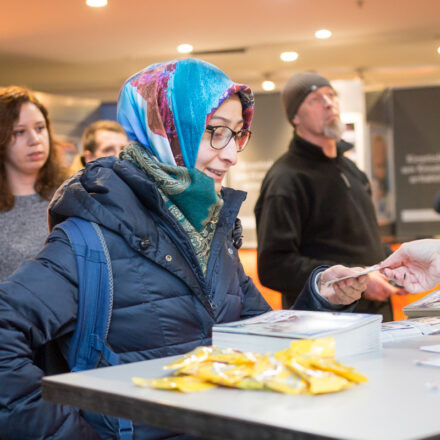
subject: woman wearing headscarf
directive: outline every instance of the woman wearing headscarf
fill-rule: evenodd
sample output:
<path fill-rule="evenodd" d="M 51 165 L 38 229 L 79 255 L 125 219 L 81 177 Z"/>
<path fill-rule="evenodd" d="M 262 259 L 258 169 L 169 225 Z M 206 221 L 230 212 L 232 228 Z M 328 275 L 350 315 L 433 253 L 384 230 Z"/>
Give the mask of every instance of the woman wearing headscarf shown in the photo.
<path fill-rule="evenodd" d="M 40 391 L 42 371 L 35 361 L 37 351 L 50 341 L 56 341 L 64 358 L 77 321 L 78 278 L 75 259 L 65 233 L 55 225 L 72 215 L 97 223 L 101 229 L 110 254 L 113 277 L 113 313 L 107 341 L 124 363 L 186 353 L 199 345 L 210 345 L 212 324 L 244 319 L 268 311 L 269 307 L 242 269 L 237 250 L 239 233 L 234 233 L 237 214 L 245 196 L 243 192 L 221 187 L 223 178 L 230 167 L 236 164 L 239 152 L 246 146 L 253 112 L 253 97 L 248 87 L 234 83 L 216 67 L 196 59 L 186 59 L 150 66 L 127 80 L 121 91 L 118 104 L 118 119 L 134 143 L 127 146 L 121 159 L 109 157 L 92 162 L 80 173 L 73 176 L 60 188 L 50 206 L 50 223 L 53 229 L 45 247 L 34 260 L 27 261 L 9 281 L 0 285 L 0 438 L 99 438 L 117 438 L 118 424 L 111 418 L 93 419 L 71 408 L 42 401 Z M 345 305 L 358 299 L 366 283 L 365 278 L 342 282 L 333 287 L 318 287 L 326 280 L 351 273 L 356 270 L 337 266 L 315 272 L 299 300 L 298 307 L 322 310 L 346 310 Z M 134 424 L 134 439 L 166 438 L 176 436 L 158 429 Z"/>

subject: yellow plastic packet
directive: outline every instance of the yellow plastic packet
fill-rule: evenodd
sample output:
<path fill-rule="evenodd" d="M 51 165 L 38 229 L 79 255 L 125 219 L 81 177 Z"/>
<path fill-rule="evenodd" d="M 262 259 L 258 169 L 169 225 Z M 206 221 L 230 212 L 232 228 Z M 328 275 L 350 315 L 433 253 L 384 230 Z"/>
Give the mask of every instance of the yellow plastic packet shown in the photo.
<path fill-rule="evenodd" d="M 235 386 L 240 389 L 251 390 L 261 390 L 265 389 L 265 385 L 261 382 L 258 381 L 252 377 L 244 377 L 244 378 L 238 381 Z"/>
<path fill-rule="evenodd" d="M 208 347 L 202 346 L 196 348 L 179 359 L 164 367 L 165 370 L 171 370 L 186 371 L 204 362 L 219 362 L 237 365 L 253 365 L 257 360 L 261 358 L 261 355 L 257 353 L 245 352 L 233 349 L 221 349 L 215 346 L 210 346 Z"/>
<path fill-rule="evenodd" d="M 163 367 L 165 371 L 166 370 L 182 369 L 182 368 L 198 364 L 208 359 L 214 348 L 215 347 L 209 346 L 200 346 L 202 347 L 197 347 L 193 350 L 184 355 L 183 357 Z"/>
<path fill-rule="evenodd" d="M 342 365 L 334 359 L 335 340 L 330 337 L 311 340 L 300 340 L 292 342 L 289 348 L 278 352 L 273 355 L 262 355 L 257 353 L 243 352 L 233 349 L 221 349 L 215 346 L 211 347 L 198 347 L 164 368 L 168 370 L 175 369 L 174 376 L 156 379 L 150 379 L 132 378 L 138 386 L 151 386 L 155 388 L 177 390 L 185 392 L 199 391 L 211 388 L 216 385 L 254 390 L 261 390 L 266 389 L 289 394 L 299 394 L 303 393 L 318 394 L 340 391 L 355 384 L 367 381 L 366 377 L 356 372 L 354 368 Z"/>
<path fill-rule="evenodd" d="M 271 356 L 267 355 L 254 366 L 254 374 L 253 376 L 257 382 L 264 384 L 265 387 L 278 392 L 289 394 L 298 394 L 306 392 L 308 387 L 307 382 L 300 377 L 295 373 L 288 369 L 284 363 Z"/>
<path fill-rule="evenodd" d="M 146 379 L 138 377 L 133 377 L 132 380 L 137 387 L 144 387 L 148 386 L 153 388 L 165 390 L 171 390 L 180 391 L 185 393 L 203 391 L 216 387 L 213 384 L 206 382 L 199 378 L 191 376 L 171 376 L 169 377 L 165 377 L 154 379 Z"/>
<path fill-rule="evenodd" d="M 204 362 L 190 370 L 186 368 L 185 374 L 189 373 L 203 380 L 216 384 L 230 387 L 234 387 L 244 379 L 251 376 L 252 372 L 252 369 L 244 365 L 236 365 L 217 362 Z"/>
<path fill-rule="evenodd" d="M 359 383 L 366 382 L 369 380 L 365 376 L 357 372 L 354 368 L 347 366 L 341 364 L 334 359 L 326 359 L 315 357 L 311 358 L 306 359 L 312 367 L 319 368 L 320 370 L 332 372 L 349 380 L 352 382 Z"/>
<path fill-rule="evenodd" d="M 326 338 L 308 339 L 304 339 L 291 342 L 290 347 L 284 350 L 274 353 L 275 358 L 288 363 L 290 359 L 304 355 L 310 355 L 324 357 L 334 357 L 335 342 L 333 337 L 324 337 Z"/>
<path fill-rule="evenodd" d="M 284 372 L 273 378 L 269 380 L 265 381 L 266 387 L 274 391 L 286 394 L 302 394 L 307 392 L 308 388 L 306 381 L 305 381 L 297 375 L 291 371 L 285 370 Z"/>
<path fill-rule="evenodd" d="M 221 362 L 229 364 L 240 365 L 247 365 L 251 366 L 255 364 L 258 360 L 262 358 L 261 354 L 250 352 L 243 352 L 238 350 L 232 349 L 221 349 L 217 347 L 213 347 L 212 351 L 209 355 L 207 361 L 217 362 Z"/>
<path fill-rule="evenodd" d="M 286 365 L 308 383 L 309 387 L 309 392 L 312 394 L 319 394 L 339 391 L 352 385 L 348 380 L 333 373 L 304 367 L 297 359 L 293 359 Z"/>

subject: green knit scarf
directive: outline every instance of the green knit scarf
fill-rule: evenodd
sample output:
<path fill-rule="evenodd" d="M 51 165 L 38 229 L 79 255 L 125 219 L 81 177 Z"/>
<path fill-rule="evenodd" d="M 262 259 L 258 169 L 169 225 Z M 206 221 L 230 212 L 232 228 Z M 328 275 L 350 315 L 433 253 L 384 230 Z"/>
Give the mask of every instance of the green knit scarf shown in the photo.
<path fill-rule="evenodd" d="M 212 241 L 223 202 L 219 194 L 215 193 L 214 181 L 203 173 L 196 169 L 169 165 L 158 162 L 144 147 L 136 142 L 125 147 L 122 155 L 123 159 L 131 162 L 147 174 L 156 185 L 169 210 L 182 227 L 189 237 L 203 273 L 205 275 Z"/>

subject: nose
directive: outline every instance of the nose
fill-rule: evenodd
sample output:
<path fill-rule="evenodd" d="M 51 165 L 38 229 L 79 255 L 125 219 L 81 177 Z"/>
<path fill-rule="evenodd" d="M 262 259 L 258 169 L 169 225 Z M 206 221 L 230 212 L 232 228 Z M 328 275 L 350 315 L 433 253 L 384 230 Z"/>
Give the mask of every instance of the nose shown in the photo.
<path fill-rule="evenodd" d="M 234 135 L 226 146 L 221 150 L 220 151 L 220 157 L 221 159 L 229 164 L 229 166 L 233 166 L 237 163 L 238 157 L 237 147 Z"/>
<path fill-rule="evenodd" d="M 30 129 L 29 131 L 28 140 L 29 145 L 34 145 L 40 143 L 40 137 L 38 132 L 34 129 Z"/>
<path fill-rule="evenodd" d="M 327 106 L 333 106 L 335 104 L 334 100 L 333 100 L 328 96 L 326 95 L 321 96 L 323 97 L 324 103 Z"/>
<path fill-rule="evenodd" d="M 339 107 L 339 105 L 338 100 L 330 96 L 326 95 L 322 95 L 323 100 L 324 104 L 325 107 L 328 108 L 338 109 Z"/>

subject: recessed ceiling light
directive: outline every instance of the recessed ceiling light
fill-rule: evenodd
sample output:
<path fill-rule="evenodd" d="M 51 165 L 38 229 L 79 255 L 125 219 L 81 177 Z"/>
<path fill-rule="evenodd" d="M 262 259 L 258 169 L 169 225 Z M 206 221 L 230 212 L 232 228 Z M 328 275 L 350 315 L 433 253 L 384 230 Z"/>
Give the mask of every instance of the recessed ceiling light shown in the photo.
<path fill-rule="evenodd" d="M 315 32 L 315 37 L 319 39 L 325 39 L 330 38 L 332 34 L 331 31 L 324 29 L 322 29 Z"/>
<path fill-rule="evenodd" d="M 183 43 L 185 44 L 181 44 L 177 47 L 177 51 L 180 53 L 190 53 L 193 51 L 193 47 L 191 44 Z"/>
<path fill-rule="evenodd" d="M 291 51 L 289 52 L 284 52 L 280 54 L 281 61 L 290 62 L 294 61 L 298 59 L 298 53 L 296 52 Z"/>
<path fill-rule="evenodd" d="M 440 45 L 437 49 L 437 51 L 440 55 Z"/>
<path fill-rule="evenodd" d="M 275 83 L 273 81 L 269 80 L 266 80 L 262 82 L 262 86 L 263 90 L 267 91 L 271 91 L 275 89 Z"/>
<path fill-rule="evenodd" d="M 106 0 L 86 0 L 86 4 L 91 7 L 102 7 L 107 5 L 108 3 L 108 1 Z"/>

